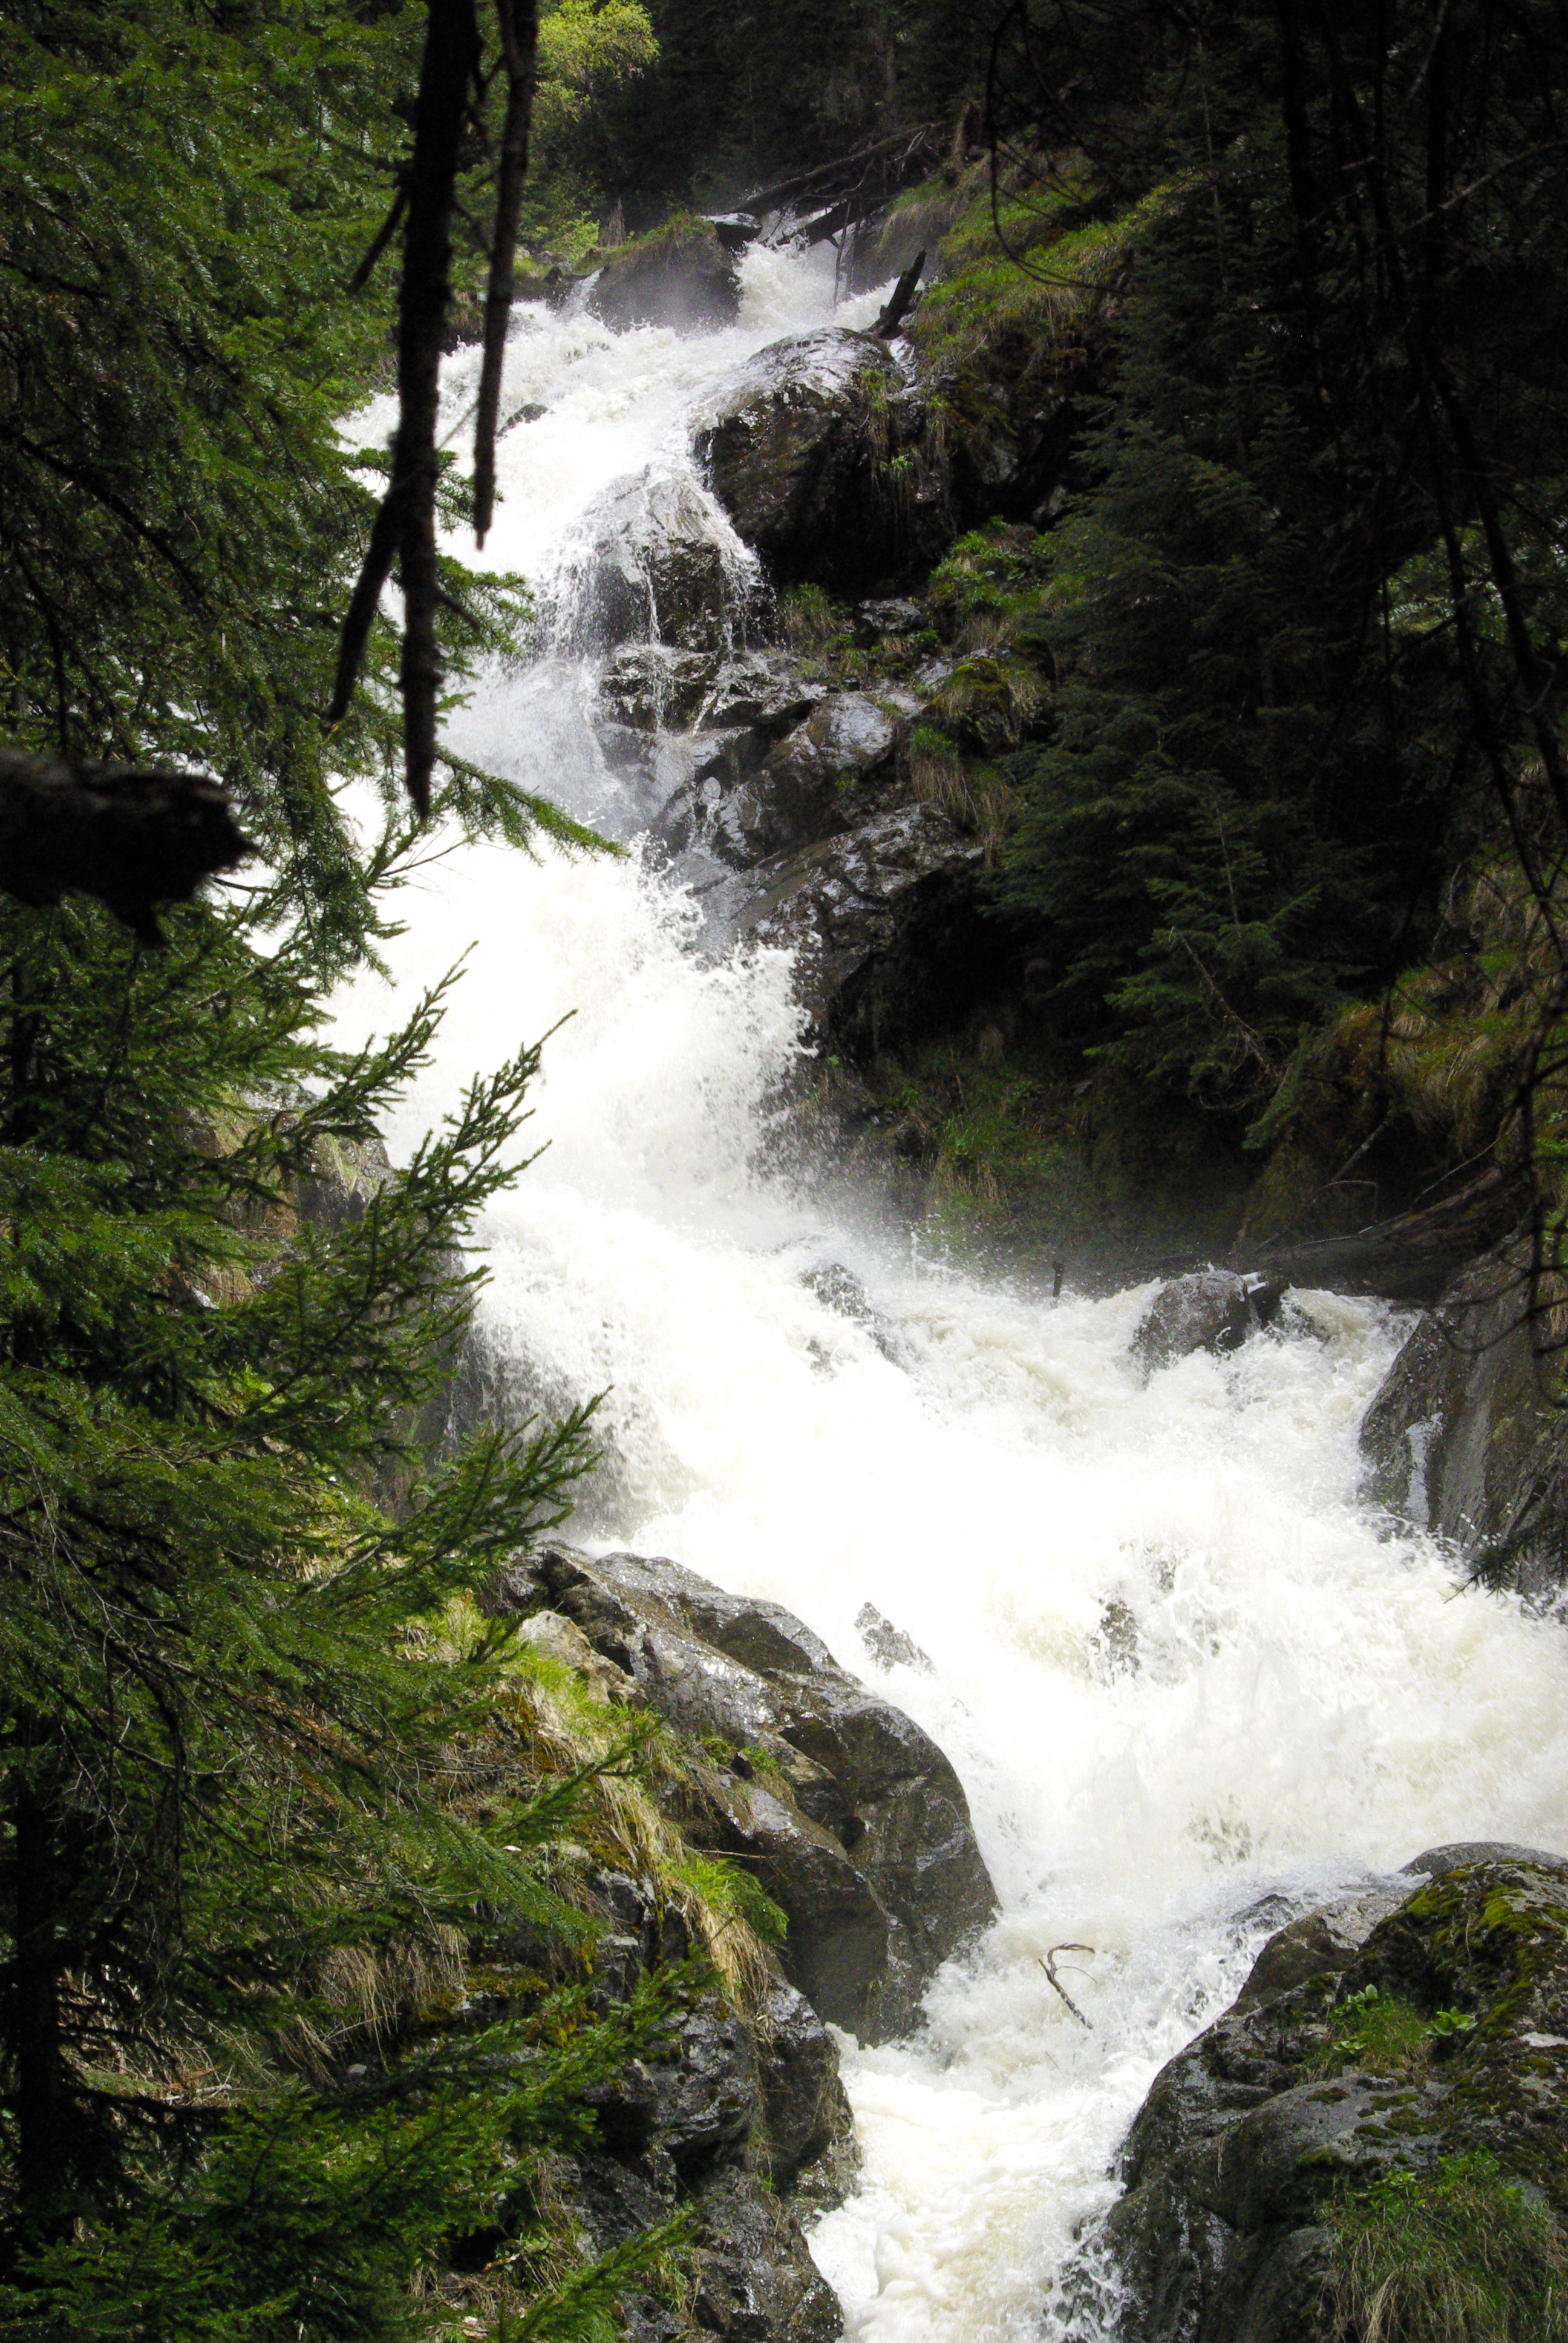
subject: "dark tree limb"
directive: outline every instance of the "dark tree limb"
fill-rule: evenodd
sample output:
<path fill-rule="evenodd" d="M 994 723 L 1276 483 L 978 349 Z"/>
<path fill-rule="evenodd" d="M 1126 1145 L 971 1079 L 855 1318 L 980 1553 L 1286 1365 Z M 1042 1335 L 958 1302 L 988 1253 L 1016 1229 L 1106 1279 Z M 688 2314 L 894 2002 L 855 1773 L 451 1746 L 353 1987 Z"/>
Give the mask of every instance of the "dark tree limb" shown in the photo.
<path fill-rule="evenodd" d="M 86 893 L 104 902 L 147 944 L 161 944 L 156 906 L 190 898 L 203 880 L 238 863 L 253 850 L 234 820 L 230 798 L 216 782 L 200 774 L 43 758 L 0 748 L 0 885 L 24 903 L 43 908 L 69 891 Z"/>
<path fill-rule="evenodd" d="M 1431 1303 L 1459 1268 L 1515 1233 L 1530 1211 L 1530 1182 L 1523 1164 L 1493 1165 L 1440 1201 L 1348 1234 L 1295 1241 L 1284 1237 L 1232 1252 L 1229 1266 L 1261 1272 L 1277 1282 L 1373 1295 L 1394 1302 Z"/>
<path fill-rule="evenodd" d="M 514 289 L 514 263 L 535 88 L 538 27 L 538 0 L 497 0 L 508 99 L 497 178 L 497 196 L 484 325 L 484 351 L 476 423 L 475 458 L 475 520 L 477 542 L 482 548 L 492 519 L 495 490 L 495 447 L 506 338 Z"/>
<path fill-rule="evenodd" d="M 348 293 L 355 297 L 366 287 L 381 256 L 401 224 L 407 200 L 407 181 L 400 178 L 393 202 L 387 217 L 372 242 L 349 283 Z"/>
<path fill-rule="evenodd" d="M 479 67 L 479 42 L 473 0 L 434 0 L 428 11 L 408 193 L 398 323 L 399 418 L 388 483 L 344 626 L 329 721 L 340 720 L 349 704 L 380 594 L 397 558 L 405 605 L 400 679 L 404 709 L 405 776 L 409 797 L 421 816 L 428 812 L 441 677 L 436 631 L 439 588 L 435 508 L 439 464 L 437 444 L 440 362 L 448 303 L 454 193 L 470 88 Z"/>

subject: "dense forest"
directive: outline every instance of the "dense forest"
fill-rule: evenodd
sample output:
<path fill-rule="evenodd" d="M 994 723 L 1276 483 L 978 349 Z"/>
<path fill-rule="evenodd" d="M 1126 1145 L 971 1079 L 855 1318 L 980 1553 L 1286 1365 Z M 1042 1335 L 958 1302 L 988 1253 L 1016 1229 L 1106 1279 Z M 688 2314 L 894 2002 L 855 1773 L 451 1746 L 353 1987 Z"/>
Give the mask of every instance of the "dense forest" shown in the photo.
<path fill-rule="evenodd" d="M 594 1451 L 593 1413 L 438 1438 L 477 1282 L 459 1248 L 485 1201 L 515 1177 L 535 1050 L 491 1073 L 406 1169 L 387 1171 L 377 1131 L 438 1035 L 445 987 L 385 1047 L 354 1057 L 327 1040 L 329 990 L 391 932 L 422 825 L 403 788 L 407 671 L 398 618 L 370 595 L 356 688 L 334 699 L 343 625 L 397 468 L 339 437 L 341 418 L 395 381 L 427 16 L 412 4 L 19 0 L 0 21 L 0 633 L 5 749 L 70 768 L 197 769 L 220 784 L 251 851 L 218 882 L 125 920 L 112 886 L 10 867 L 0 903 L 0 2332 L 37 2338 L 603 2338 L 628 2289 L 678 2304 L 689 2212 L 585 2256 L 550 2183 L 694 1992 L 751 1993 L 783 1920 L 753 1878 L 680 1835 L 705 1759 L 644 1712 L 606 1708 L 520 1634 L 497 1586 L 565 1515 Z M 907 337 L 924 419 L 883 483 L 931 515 L 878 587 L 912 596 L 955 665 L 905 746 L 908 771 L 986 850 L 975 979 L 950 1017 L 862 1071 L 959 1192 L 1016 1231 L 1091 1141 L 1098 1182 L 1226 1240 L 1300 1244 L 1422 1213 L 1463 1251 L 1525 1232 L 1519 1303 L 1555 1342 L 1568 1209 L 1568 751 L 1564 748 L 1568 15 L 1556 0 L 545 0 L 517 222 L 518 290 L 897 134 L 926 160 L 855 226 L 862 284 L 928 257 Z M 475 515 L 467 448 L 431 453 L 429 621 L 442 709 L 527 638 L 529 581 L 465 567 L 450 549 Z M 479 65 L 455 144 L 447 343 L 479 330 L 505 157 L 510 6 L 474 21 Z M 431 808 L 478 835 L 603 850 L 548 799 L 436 746 Z M 621 1863 L 658 1881 L 676 1949 L 621 1997 L 603 1991 L 591 1869 Z M 783 594 L 779 625 L 853 662 L 849 593 L 831 578 Z M 985 448 L 1002 431 L 1039 450 L 990 507 Z"/>

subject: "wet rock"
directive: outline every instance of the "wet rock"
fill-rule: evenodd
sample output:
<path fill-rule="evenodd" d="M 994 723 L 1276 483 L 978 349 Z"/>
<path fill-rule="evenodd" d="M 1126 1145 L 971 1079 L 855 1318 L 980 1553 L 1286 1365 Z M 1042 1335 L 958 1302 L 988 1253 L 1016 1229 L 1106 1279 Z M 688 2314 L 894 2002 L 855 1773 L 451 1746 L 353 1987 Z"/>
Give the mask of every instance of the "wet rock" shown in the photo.
<path fill-rule="evenodd" d="M 799 950 L 798 987 L 813 1031 L 859 1059 L 919 1032 L 923 1014 L 938 1018 L 963 1005 L 961 986 L 949 980 L 951 960 L 942 948 L 956 889 L 964 892 L 982 873 L 982 852 L 933 807 L 896 805 L 843 834 L 766 860 L 725 900 L 728 915 L 739 931 L 795 947 Z"/>
<path fill-rule="evenodd" d="M 733 541 L 726 543 L 721 518 L 691 479 L 653 467 L 612 485 L 586 518 L 569 560 L 568 598 L 588 648 L 655 640 L 687 651 L 719 651 L 726 647 L 747 591 Z"/>
<path fill-rule="evenodd" d="M 1282 1299 L 1282 1288 L 1262 1278 L 1212 1269 L 1170 1281 L 1160 1290 L 1133 1338 L 1133 1351 L 1151 1373 L 1202 1348 L 1221 1354 L 1238 1349 L 1249 1335 L 1276 1317 Z"/>
<path fill-rule="evenodd" d="M 1461 1842 L 1425 1850 L 1402 1867 L 1407 1874 L 1437 1876 L 1478 1863 L 1523 1863 L 1538 1867 L 1568 1872 L 1568 1855 L 1506 1842 Z"/>
<path fill-rule="evenodd" d="M 782 1983 L 772 1990 L 760 2014 L 759 2049 L 764 2104 L 764 2143 L 769 2172 L 776 2186 L 787 2186 L 805 2166 L 813 2165 L 853 2137 L 853 2119 L 839 2076 L 838 2051 L 819 2016 L 808 1999 L 794 1987 Z"/>
<path fill-rule="evenodd" d="M 727 250 L 736 254 L 746 249 L 760 232 L 760 222 L 755 215 L 745 210 L 704 216 Z"/>
<path fill-rule="evenodd" d="M 963 1792 L 946 1757 L 913 1722 L 847 1674 L 811 1631 L 779 1605 L 729 1595 L 671 1563 L 623 1554 L 597 1559 L 556 1547 L 508 1578 L 508 1599 L 525 1611 L 550 1606 L 573 1620 L 599 1654 L 632 1677 L 644 1698 L 683 1731 L 766 1754 L 769 1765 L 726 1789 L 720 1845 L 748 1857 L 790 1921 L 783 1958 L 791 1980 L 823 2016 L 870 2039 L 890 2039 L 912 2023 L 921 1992 L 941 1962 L 992 1916 L 995 1896 L 975 1843 Z"/>
<path fill-rule="evenodd" d="M 720 664 L 712 653 L 688 650 L 665 642 L 635 642 L 621 647 L 608 662 L 598 686 L 600 702 L 615 722 L 635 730 L 650 732 L 689 725 L 713 684 Z"/>
<path fill-rule="evenodd" d="M 595 2111 L 597 2138 L 615 2156 L 638 2156 L 652 2146 L 659 2131 L 664 2109 L 658 2085 L 653 2069 L 641 2060 L 629 2061 L 610 2081 L 591 2087 L 583 2094 L 584 2103 Z"/>
<path fill-rule="evenodd" d="M 1234 2007 L 1162 2069 L 1133 2125 L 1122 2160 L 1128 2192 L 1112 2209 L 1098 2242 L 1121 2284 L 1121 2343 L 1336 2343 L 1339 2329 L 1328 2293 L 1333 2239 L 1321 2225 L 1322 2207 L 1338 2188 L 1359 2189 L 1390 2170 L 1429 2175 L 1444 2157 L 1482 2147 L 1495 2157 L 1505 2178 L 1541 2191 L 1560 2218 L 1568 2213 L 1568 2164 L 1560 2143 L 1568 2104 L 1568 1921 L 1563 1858 L 1483 1847 L 1433 1850 L 1416 1859 L 1424 1884 L 1413 1894 L 1376 1887 L 1297 1918 L 1267 1942 Z M 1357 2063 L 1346 2004 L 1372 1986 L 1430 2019 L 1441 2009 L 1469 2014 L 1474 2026 L 1430 2036 L 1423 2050 Z M 1443 1866 L 1451 1855 L 1483 1858 Z"/>
<path fill-rule="evenodd" d="M 666 326 L 685 331 L 728 324 L 739 314 L 739 286 L 734 255 L 714 222 L 688 222 L 618 246 L 604 256 L 586 304 L 604 323 L 619 331 L 633 326 Z"/>
<path fill-rule="evenodd" d="M 782 1958 L 790 1977 L 826 2017 L 858 2033 L 872 2033 L 895 2004 L 907 2016 L 918 1994 L 901 1933 L 865 1873 L 845 1846 L 841 1832 L 859 1821 L 830 1775 L 813 1768 L 819 1778 L 796 1784 L 782 1762 L 777 1774 L 724 1785 L 716 1792 L 727 1826 L 715 1840 L 719 1851 L 739 1856 L 788 1917 L 789 1933 Z M 769 1728 L 758 1725 L 750 1745 L 777 1755 L 764 1737 Z M 818 1805 L 818 1815 L 807 1813 L 799 1802 L 802 1792 Z M 726 1711 L 732 1725 L 740 1721 L 732 1707 Z"/>
<path fill-rule="evenodd" d="M 750 726 L 769 733 L 780 733 L 800 723 L 829 696 L 827 685 L 803 675 L 798 662 L 777 651 L 748 651 L 721 663 L 701 704 L 702 721 L 714 726 Z"/>
<path fill-rule="evenodd" d="M 658 828 L 664 839 L 699 838 L 720 863 L 734 870 L 749 870 L 771 857 L 849 830 L 876 802 L 866 794 L 892 780 L 899 727 L 898 712 L 867 694 L 845 692 L 825 698 L 806 719 L 769 749 L 759 729 L 738 745 L 726 771 L 710 765 L 668 801 Z"/>
<path fill-rule="evenodd" d="M 725 2174 L 701 2193 L 699 2223 L 691 2257 L 690 2313 L 697 2328 L 737 2343 L 836 2343 L 842 2332 L 842 2315 L 836 2297 L 816 2268 L 798 2221 L 749 2175 Z"/>
<path fill-rule="evenodd" d="M 1559 1412 L 1551 1404 L 1552 1362 L 1535 1358 L 1532 1329 L 1523 1321 L 1525 1261 L 1506 1252 L 1474 1262 L 1450 1283 L 1435 1309 L 1422 1316 L 1365 1414 L 1361 1435 L 1367 1494 L 1417 1524 L 1454 1538 L 1473 1553 L 1496 1551 L 1503 1573 L 1529 1589 L 1559 1584 L 1568 1565 L 1568 1463 Z"/>
<path fill-rule="evenodd" d="M 886 464 L 919 434 L 920 416 L 885 344 L 843 328 L 829 328 L 773 344 L 752 358 L 720 394 L 695 444 L 716 493 L 744 540 L 758 550 L 780 582 L 808 578 L 851 592 L 886 578 L 923 552 L 935 558 L 941 536 L 934 513 L 890 485 Z"/>
<path fill-rule="evenodd" d="M 542 1611 L 522 1623 L 518 1631 L 518 1639 L 578 1674 L 599 1698 L 617 1701 L 636 1700 L 636 1689 L 625 1673 L 600 1657 L 575 1623 L 557 1612 Z"/>
<path fill-rule="evenodd" d="M 862 1282 L 840 1262 L 829 1262 L 818 1264 L 801 1274 L 801 1281 L 826 1307 L 869 1326 L 875 1324 L 876 1315 Z"/>
<path fill-rule="evenodd" d="M 920 603 L 900 597 L 864 601 L 856 608 L 855 616 L 857 636 L 868 646 L 889 637 L 898 637 L 920 630 L 929 623 Z"/>
<path fill-rule="evenodd" d="M 868 1603 L 858 1612 L 855 1625 L 879 1664 L 888 1667 L 900 1664 L 910 1666 L 924 1674 L 934 1673 L 931 1660 L 915 1640 Z"/>
<path fill-rule="evenodd" d="M 703 1996 L 681 2012 L 678 2046 L 669 2057 L 652 2060 L 648 2069 L 657 2114 L 653 2128 L 681 2177 L 688 2177 L 743 2147 L 762 2117 L 763 2099 L 754 2037 L 739 2015 L 716 1994 Z"/>

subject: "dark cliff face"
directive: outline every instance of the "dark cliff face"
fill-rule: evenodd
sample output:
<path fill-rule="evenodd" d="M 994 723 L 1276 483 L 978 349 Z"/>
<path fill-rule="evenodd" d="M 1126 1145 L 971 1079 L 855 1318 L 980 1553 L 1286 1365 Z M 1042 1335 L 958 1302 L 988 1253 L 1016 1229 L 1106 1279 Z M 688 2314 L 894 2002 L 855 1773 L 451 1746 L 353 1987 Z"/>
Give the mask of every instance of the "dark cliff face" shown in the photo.
<path fill-rule="evenodd" d="M 1522 1244 L 1488 1255 L 1461 1272 L 1412 1332 L 1365 1417 L 1361 1436 L 1368 1495 L 1394 1513 L 1457 1542 L 1486 1581 L 1541 1594 L 1562 1584 L 1568 1555 L 1568 1477 L 1550 1322 L 1528 1317 L 1528 1252 Z"/>

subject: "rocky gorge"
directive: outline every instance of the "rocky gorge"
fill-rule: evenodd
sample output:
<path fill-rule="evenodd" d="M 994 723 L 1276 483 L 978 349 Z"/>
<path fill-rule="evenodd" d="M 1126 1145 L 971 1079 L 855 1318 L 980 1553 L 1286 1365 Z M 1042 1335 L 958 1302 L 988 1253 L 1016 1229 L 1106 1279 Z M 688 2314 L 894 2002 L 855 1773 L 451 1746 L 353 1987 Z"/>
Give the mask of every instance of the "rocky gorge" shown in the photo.
<path fill-rule="evenodd" d="M 624 315 L 591 283 L 518 318 L 508 350 L 510 558 L 539 579 L 538 659 L 462 719 L 472 749 L 537 777 L 542 740 L 572 809 L 636 850 L 623 864 L 518 875 L 476 854 L 420 921 L 423 952 L 480 943 L 481 1007 L 451 1047 L 479 1061 L 518 1000 L 539 1020 L 578 1011 L 551 1046 L 540 1121 L 551 1149 L 480 1234 L 492 1283 L 437 1437 L 600 1393 L 604 1459 L 563 1544 L 522 1560 L 498 1589 L 530 1648 L 613 1713 L 656 1717 L 682 1754 L 663 1812 L 692 1853 L 753 1879 L 784 1924 L 750 1992 L 686 1984 L 665 2056 L 644 2057 L 559 2185 L 586 2252 L 689 2215 L 682 2278 L 633 2304 L 639 2333 L 911 2335 L 1283 2338 L 1334 2251 L 1311 2180 L 1209 2213 L 1163 2117 L 1162 2069 L 1217 2025 L 1271 1936 L 1309 1945 L 1312 2014 L 1246 2087 L 1289 2095 L 1302 2062 L 1339 2060 L 1340 1906 L 1392 1917 L 1413 1845 L 1466 1835 L 1468 1766 L 1488 1781 L 1485 1827 L 1553 1843 L 1556 1645 L 1513 1597 L 1452 1603 L 1456 1566 L 1513 1504 L 1513 1399 L 1480 1421 L 1492 1349 L 1466 1366 L 1443 1339 L 1469 1297 L 1423 1255 L 1418 1289 L 1269 1242 L 1189 1244 L 1151 1278 L 1148 1243 L 1093 1249 L 1032 1192 L 1043 1252 L 997 1281 L 930 1212 L 997 1067 L 1010 1080 L 1030 1013 L 1025 947 L 993 910 L 995 762 L 1030 719 L 1018 663 L 963 598 L 999 569 L 1026 582 L 1068 475 L 1064 386 L 1033 387 L 943 432 L 909 342 L 874 334 L 881 289 L 834 312 L 822 270 L 754 239 L 722 263 L 736 305 L 689 316 L 668 248 Z M 617 1860 L 597 1877 L 604 1996 L 678 1969 L 690 1947 L 658 1882 Z M 449 1096 L 441 1069 L 390 1144 L 395 1158 Z M 1395 1996 L 1482 2017 L 1480 1984 Z M 1439 2126 L 1403 2171 L 1439 2177 L 1457 2136 Z M 1382 2120 L 1377 2077 L 1343 2086 L 1357 2122 Z M 1438 1730 L 1455 1736 L 1451 1779 L 1427 1763 Z M 1484 1523 L 1473 1496 L 1491 1453 L 1495 1498 Z M 1002 1225 L 978 1172 L 962 1196 Z M 1534 2180 L 1495 2147 L 1502 2188 Z M 921 1052 L 945 1053 L 938 1106 Z M 1181 2240 L 1218 2222 L 1196 2265 Z"/>

